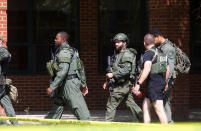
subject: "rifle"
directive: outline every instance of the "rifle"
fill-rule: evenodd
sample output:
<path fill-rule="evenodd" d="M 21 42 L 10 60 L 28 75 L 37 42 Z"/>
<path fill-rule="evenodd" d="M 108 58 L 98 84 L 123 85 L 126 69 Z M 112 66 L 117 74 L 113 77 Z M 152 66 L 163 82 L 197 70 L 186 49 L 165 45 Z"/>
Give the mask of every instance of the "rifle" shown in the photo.
<path fill-rule="evenodd" d="M 114 85 L 115 81 L 114 78 L 108 78 L 106 79 L 108 83 L 109 91 L 111 91 L 112 92 L 115 87 Z M 107 58 L 107 62 L 108 66 L 107 69 L 107 73 L 112 73 L 111 68 L 112 67 L 111 60 L 112 58 L 113 60 L 112 61 L 114 61 L 113 57 L 111 58 L 111 56 L 108 56 Z"/>

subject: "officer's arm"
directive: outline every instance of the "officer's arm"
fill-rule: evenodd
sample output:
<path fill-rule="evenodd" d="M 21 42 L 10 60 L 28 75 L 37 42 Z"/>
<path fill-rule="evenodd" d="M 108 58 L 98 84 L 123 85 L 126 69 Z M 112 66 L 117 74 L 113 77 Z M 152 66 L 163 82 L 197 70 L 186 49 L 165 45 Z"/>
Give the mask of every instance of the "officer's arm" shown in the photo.
<path fill-rule="evenodd" d="M 10 54 L 7 49 L 3 48 L 1 48 L 0 51 L 0 61 L 3 61 L 8 59 L 9 57 L 10 59 Z"/>
<path fill-rule="evenodd" d="M 86 78 L 85 72 L 82 60 L 81 63 L 82 61 L 82 67 L 83 65 L 82 69 L 84 69 L 80 71 L 81 81 L 81 88 L 83 88 L 87 87 Z"/>
<path fill-rule="evenodd" d="M 166 76 L 165 78 L 166 82 L 167 84 L 168 82 L 168 81 L 170 73 L 170 67 L 171 66 L 167 65 Z"/>
<path fill-rule="evenodd" d="M 87 87 L 86 78 L 86 76 L 84 76 L 85 78 L 85 80 L 81 80 L 81 88 L 83 88 Z"/>
<path fill-rule="evenodd" d="M 59 65 L 59 69 L 57 73 L 56 72 L 56 76 L 54 80 L 50 86 L 50 88 L 54 90 L 59 87 L 63 80 L 66 78 L 69 66 L 69 63 L 60 63 Z"/>
<path fill-rule="evenodd" d="M 144 64 L 144 68 L 138 81 L 139 83 L 143 83 L 148 76 L 151 70 L 152 62 L 150 61 L 146 61 Z"/>
<path fill-rule="evenodd" d="M 174 70 L 175 58 L 175 51 L 174 47 L 167 47 L 163 52 L 167 55 L 170 68 L 170 70 L 169 79 L 173 74 Z"/>

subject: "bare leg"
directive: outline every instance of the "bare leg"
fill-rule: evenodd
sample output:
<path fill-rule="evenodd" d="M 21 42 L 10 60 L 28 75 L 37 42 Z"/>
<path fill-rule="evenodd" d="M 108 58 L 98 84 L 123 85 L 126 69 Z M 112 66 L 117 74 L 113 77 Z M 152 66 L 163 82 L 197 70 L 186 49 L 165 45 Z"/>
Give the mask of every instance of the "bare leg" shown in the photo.
<path fill-rule="evenodd" d="M 167 116 L 166 115 L 163 104 L 163 100 L 156 100 L 153 104 L 155 110 L 157 115 L 158 115 L 159 119 L 162 124 L 168 124 Z"/>
<path fill-rule="evenodd" d="M 143 108 L 143 115 L 144 123 L 148 123 L 147 124 L 151 122 L 151 115 L 150 110 L 151 104 L 149 99 L 148 98 L 144 98 L 143 105 L 142 104 Z"/>
<path fill-rule="evenodd" d="M 6 114 L 4 109 L 0 104 L 0 117 L 6 117 Z M 8 124 L 6 120 L 0 120 L 0 125 L 7 125 Z"/>
<path fill-rule="evenodd" d="M 5 111 L 1 105 L 0 106 L 0 116 L 6 117 L 6 115 Z"/>

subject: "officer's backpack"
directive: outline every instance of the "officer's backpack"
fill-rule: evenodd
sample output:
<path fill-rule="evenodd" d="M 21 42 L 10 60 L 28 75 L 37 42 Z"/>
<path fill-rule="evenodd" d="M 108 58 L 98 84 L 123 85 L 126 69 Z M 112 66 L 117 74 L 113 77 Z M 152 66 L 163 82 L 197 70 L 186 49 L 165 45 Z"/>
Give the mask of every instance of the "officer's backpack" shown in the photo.
<path fill-rule="evenodd" d="M 156 49 L 148 49 L 154 52 L 154 57 L 152 59 L 152 63 L 157 57 L 157 62 L 153 64 L 152 64 L 150 73 L 153 74 L 161 74 L 166 72 L 168 63 L 167 60 L 167 56 L 163 53 L 159 51 L 158 51 L 157 47 Z"/>
<path fill-rule="evenodd" d="M 74 54 L 72 58 L 72 59 L 76 59 L 77 67 L 75 68 L 77 68 L 76 72 L 79 79 L 82 83 L 86 83 L 86 79 L 84 67 L 83 61 L 80 59 L 79 54 L 77 50 L 78 49 L 76 49 L 72 47 L 70 47 L 74 50 Z"/>
<path fill-rule="evenodd" d="M 191 63 L 187 55 L 178 47 L 174 44 L 171 45 L 175 48 L 176 54 L 176 61 L 175 70 L 176 72 L 184 74 L 189 73 L 191 65 Z"/>
<path fill-rule="evenodd" d="M 12 80 L 10 79 L 6 79 L 6 83 L 7 93 L 12 102 L 17 103 L 18 103 L 18 91 L 16 87 L 12 85 Z"/>

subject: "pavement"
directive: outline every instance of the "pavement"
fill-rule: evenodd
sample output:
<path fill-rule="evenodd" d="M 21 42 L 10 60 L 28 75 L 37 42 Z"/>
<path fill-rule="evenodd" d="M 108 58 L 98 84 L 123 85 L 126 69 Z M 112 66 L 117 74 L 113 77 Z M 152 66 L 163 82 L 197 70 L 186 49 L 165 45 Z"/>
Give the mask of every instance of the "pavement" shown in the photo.
<path fill-rule="evenodd" d="M 135 119 L 132 115 L 128 110 L 117 110 L 116 114 L 115 121 L 122 122 L 131 122 L 135 120 Z M 25 118 L 44 118 L 44 117 L 47 112 L 42 111 L 42 112 L 37 111 L 32 111 L 27 113 L 25 112 L 16 112 L 16 117 Z M 105 121 L 105 110 L 90 110 L 92 121 Z M 201 109 L 194 109 L 190 110 L 190 111 L 188 120 L 183 120 L 186 121 L 201 121 Z M 76 119 L 73 114 L 69 111 L 65 111 L 63 114 L 61 119 L 64 120 L 76 120 Z M 19 124 L 39 124 L 36 122 L 31 122 L 19 121 Z"/>
<path fill-rule="evenodd" d="M 191 109 L 189 115 L 189 120 L 192 121 L 201 121 L 201 108 L 199 109 Z"/>
<path fill-rule="evenodd" d="M 122 122 L 130 122 L 135 120 L 135 119 L 132 115 L 128 110 L 117 110 L 116 114 L 115 121 Z M 25 112 L 16 112 L 16 117 L 25 118 L 44 118 L 44 117 L 47 112 L 38 112 L 38 111 L 36 112 L 32 111 L 27 113 Z M 105 110 L 90 110 L 91 117 L 92 121 L 105 121 Z M 73 114 L 69 111 L 65 111 L 63 114 L 61 119 L 64 120 L 77 120 Z M 31 122 L 19 121 L 19 124 L 37 124 L 37 122 Z"/>

